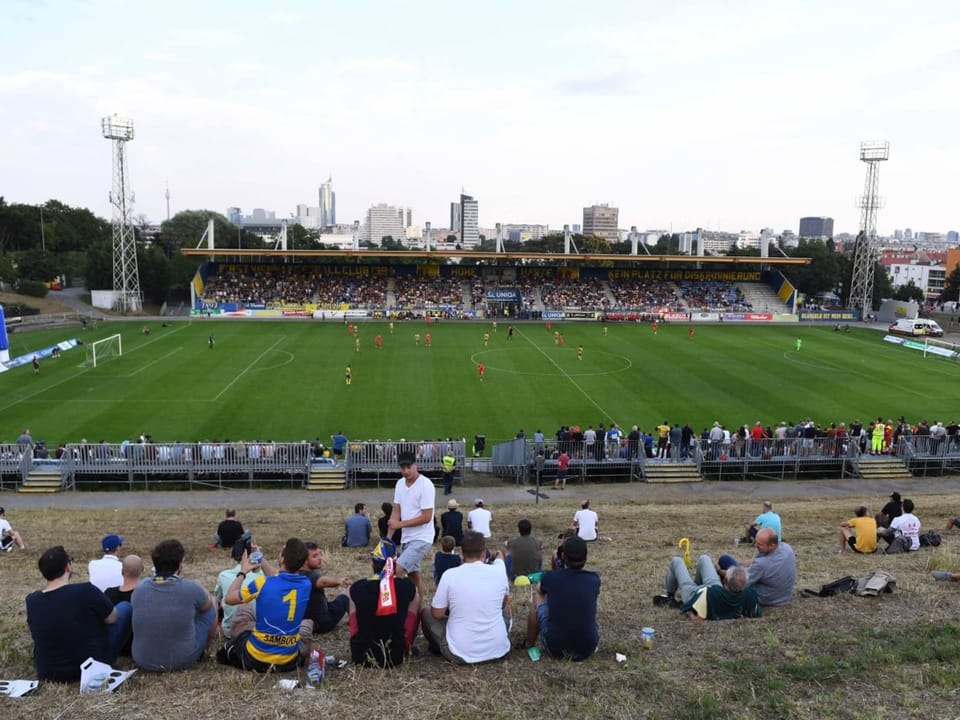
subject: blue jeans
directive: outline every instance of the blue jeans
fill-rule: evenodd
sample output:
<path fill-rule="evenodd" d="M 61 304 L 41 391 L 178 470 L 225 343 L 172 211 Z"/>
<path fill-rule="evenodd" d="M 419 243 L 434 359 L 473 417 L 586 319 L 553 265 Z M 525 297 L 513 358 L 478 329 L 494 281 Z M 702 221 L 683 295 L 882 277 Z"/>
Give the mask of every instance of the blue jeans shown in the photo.
<path fill-rule="evenodd" d="M 107 626 L 107 637 L 109 657 L 104 659 L 104 662 L 112 665 L 115 661 L 120 650 L 130 636 L 132 628 L 132 607 L 130 601 L 122 601 L 115 606 L 118 617 L 115 623 Z"/>

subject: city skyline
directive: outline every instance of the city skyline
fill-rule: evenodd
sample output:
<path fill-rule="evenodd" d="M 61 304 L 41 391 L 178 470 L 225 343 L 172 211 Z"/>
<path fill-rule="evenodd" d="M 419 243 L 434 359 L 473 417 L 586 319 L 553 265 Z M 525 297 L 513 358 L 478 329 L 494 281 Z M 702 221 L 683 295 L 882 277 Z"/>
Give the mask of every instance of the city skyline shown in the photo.
<path fill-rule="evenodd" d="M 836 234 L 857 232 L 865 166 L 857 159 L 861 140 L 889 140 L 890 160 L 881 167 L 878 235 L 904 228 L 945 233 L 956 228 L 952 177 L 960 152 L 951 124 L 960 106 L 955 90 L 960 68 L 960 7 L 938 0 L 918 5 L 822 2 L 720 5 L 709 2 L 604 2 L 594 7 L 532 1 L 521 6 L 497 1 L 468 16 L 461 6 L 427 0 L 404 6 L 362 1 L 318 7 L 302 1 L 266 8 L 221 2 L 140 7 L 99 0 L 81 4 L 47 5 L 14 0 L 0 29 L 8 60 L 0 73 L 0 132 L 6 140 L 0 171 L 0 193 L 9 202 L 41 203 L 54 198 L 109 218 L 110 148 L 98 132 L 100 118 L 115 113 L 134 119 L 136 138 L 127 146 L 135 212 L 157 222 L 166 217 L 166 190 L 169 183 L 171 210 L 265 207 L 285 218 L 299 204 L 314 205 L 325 178 L 335 178 L 337 223 L 363 222 L 367 209 L 379 203 L 414 208 L 417 225 L 446 226 L 457 187 L 479 200 L 479 225 L 537 223 L 558 229 L 581 222 L 582 208 L 603 202 L 619 209 L 620 228 L 795 231 L 800 216 L 834 217 Z M 449 33 L 468 19 L 471 33 Z M 325 52 L 314 52 L 321 25 Z"/>

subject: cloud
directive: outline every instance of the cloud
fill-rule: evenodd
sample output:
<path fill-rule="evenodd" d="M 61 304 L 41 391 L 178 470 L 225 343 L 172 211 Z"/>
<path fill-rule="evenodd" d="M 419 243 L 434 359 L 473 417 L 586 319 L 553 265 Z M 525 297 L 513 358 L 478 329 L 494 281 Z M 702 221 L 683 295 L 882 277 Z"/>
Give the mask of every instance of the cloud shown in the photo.
<path fill-rule="evenodd" d="M 635 74 L 620 70 L 607 73 L 599 73 L 592 75 L 583 75 L 562 80 L 558 84 L 558 89 L 562 92 L 574 95 L 594 95 L 609 96 L 638 95 L 641 91 L 641 77 Z"/>
<path fill-rule="evenodd" d="M 353 74 L 369 74 L 392 73 L 397 74 L 414 72 L 418 67 L 413 63 L 393 57 L 370 57 L 347 61 L 342 61 L 335 64 L 333 69 L 336 74 L 346 75 Z"/>

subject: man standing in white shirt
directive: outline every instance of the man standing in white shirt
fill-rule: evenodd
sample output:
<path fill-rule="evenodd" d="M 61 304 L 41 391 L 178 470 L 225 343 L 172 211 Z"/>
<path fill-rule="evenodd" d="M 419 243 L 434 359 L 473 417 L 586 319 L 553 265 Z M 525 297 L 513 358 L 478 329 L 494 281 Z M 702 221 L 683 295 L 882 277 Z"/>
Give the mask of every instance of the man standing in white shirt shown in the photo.
<path fill-rule="evenodd" d="M 584 500 L 580 509 L 575 513 L 573 523 L 579 537 L 586 541 L 595 541 L 598 536 L 598 514 L 590 508 L 590 500 Z"/>
<path fill-rule="evenodd" d="M 508 633 L 510 613 L 510 588 L 503 561 L 498 551 L 491 564 L 485 564 L 486 546 L 483 536 L 475 531 L 468 531 L 464 536 L 462 547 L 463 565 L 443 572 L 430 608 L 422 610 L 422 630 L 432 653 L 442 655 L 455 664 L 473 664 L 502 658 L 510 652 L 511 646 Z"/>
<path fill-rule="evenodd" d="M 389 533 L 402 528 L 401 551 L 396 561 L 396 567 L 399 572 L 406 572 L 414 583 L 420 596 L 424 595 L 421 577 L 421 561 L 432 546 L 434 534 L 433 519 L 435 500 L 435 488 L 431 480 L 419 473 L 415 456 L 412 452 L 404 451 L 399 454 L 398 461 L 402 477 L 396 482 L 393 508 L 388 524 Z"/>
<path fill-rule="evenodd" d="M 468 524 L 468 528 L 481 534 L 485 539 L 492 537 L 491 529 L 492 513 L 484 507 L 484 501 L 479 498 L 475 500 L 475 508 L 469 512 L 467 518 Z"/>
<path fill-rule="evenodd" d="M 119 550 L 123 543 L 123 538 L 115 534 L 108 534 L 101 541 L 104 556 L 100 559 L 90 561 L 88 565 L 89 582 L 104 592 L 107 588 L 121 586 L 124 582 L 122 574 L 122 562 L 118 555 Z"/>

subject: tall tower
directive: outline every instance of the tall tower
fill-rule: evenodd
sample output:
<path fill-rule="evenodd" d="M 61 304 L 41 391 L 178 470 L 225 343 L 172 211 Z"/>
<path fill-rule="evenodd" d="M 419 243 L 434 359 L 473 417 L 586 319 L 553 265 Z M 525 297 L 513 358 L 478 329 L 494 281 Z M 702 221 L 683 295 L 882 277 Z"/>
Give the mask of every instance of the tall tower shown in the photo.
<path fill-rule="evenodd" d="M 134 231 L 130 221 L 133 195 L 129 190 L 128 169 L 126 159 L 126 143 L 134 139 L 134 128 L 132 119 L 113 116 L 102 118 L 102 136 L 113 141 L 113 188 L 110 194 L 110 201 L 113 206 L 112 228 L 113 262 L 113 289 L 117 294 L 117 304 L 122 312 L 135 312 L 140 310 L 142 305 Z"/>
<path fill-rule="evenodd" d="M 463 248 L 472 248 L 479 245 L 478 208 L 478 203 L 476 199 L 471 196 L 462 193 L 460 196 L 460 202 L 461 214 L 460 219 L 461 223 L 460 228 L 460 242 Z"/>
<path fill-rule="evenodd" d="M 884 141 L 861 142 L 860 151 L 860 160 L 868 165 L 863 196 L 858 200 L 861 209 L 860 228 L 854 251 L 852 279 L 848 304 L 851 308 L 859 309 L 864 320 L 873 310 L 873 295 L 876 258 L 876 234 L 877 212 L 883 201 L 878 194 L 879 184 L 879 163 L 889 159 L 889 141 Z"/>
<path fill-rule="evenodd" d="M 332 188 L 332 177 L 328 177 L 327 181 L 321 184 L 319 192 L 319 199 L 320 215 L 319 220 L 321 228 L 332 226 L 336 224 L 336 207 L 335 194 Z"/>

